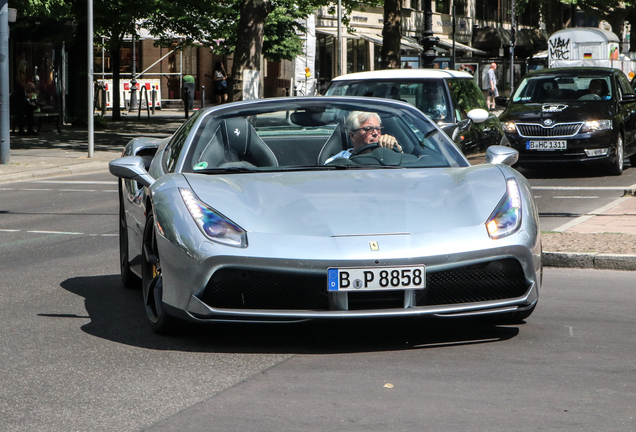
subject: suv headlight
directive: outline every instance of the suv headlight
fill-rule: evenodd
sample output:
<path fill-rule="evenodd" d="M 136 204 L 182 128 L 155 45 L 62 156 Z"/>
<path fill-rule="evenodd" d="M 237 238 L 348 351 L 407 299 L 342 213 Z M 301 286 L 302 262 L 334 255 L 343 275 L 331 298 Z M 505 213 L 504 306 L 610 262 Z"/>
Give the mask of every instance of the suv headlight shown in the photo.
<path fill-rule="evenodd" d="M 515 232 L 521 226 L 521 198 L 518 185 L 514 177 L 507 180 L 507 190 L 505 195 L 495 210 L 486 222 L 486 226 L 489 236 L 493 239 L 498 239 L 509 235 Z"/>
<path fill-rule="evenodd" d="M 612 120 L 593 120 L 591 121 L 585 121 L 580 131 L 581 132 L 588 132 L 604 130 L 608 130 L 612 129 Z"/>
<path fill-rule="evenodd" d="M 190 214 L 201 231 L 211 240 L 225 245 L 237 247 L 247 247 L 247 238 L 245 230 L 208 206 L 195 196 L 193 192 L 188 189 L 182 188 L 178 189 Z"/>
<path fill-rule="evenodd" d="M 509 132 L 513 133 L 517 131 L 516 124 L 513 122 L 504 122 L 503 121 L 502 126 L 505 132 Z"/>

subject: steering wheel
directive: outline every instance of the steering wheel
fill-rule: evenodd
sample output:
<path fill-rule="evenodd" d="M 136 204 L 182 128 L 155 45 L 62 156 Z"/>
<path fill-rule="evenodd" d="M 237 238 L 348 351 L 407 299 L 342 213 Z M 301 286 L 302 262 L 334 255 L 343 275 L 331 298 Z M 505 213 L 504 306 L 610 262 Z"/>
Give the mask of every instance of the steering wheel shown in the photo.
<path fill-rule="evenodd" d="M 379 143 L 373 143 L 365 145 L 364 146 L 356 150 L 351 153 L 351 156 L 355 156 L 360 154 L 368 150 L 370 150 L 381 147 L 380 146 Z"/>
<path fill-rule="evenodd" d="M 353 152 L 350 156 L 353 156 L 358 155 L 368 150 L 372 150 L 381 147 L 378 143 L 370 143 L 360 148 Z M 396 144 L 390 149 L 397 153 L 401 153 L 403 152 L 397 148 L 399 147 L 396 147 L 397 143 L 396 141 Z"/>

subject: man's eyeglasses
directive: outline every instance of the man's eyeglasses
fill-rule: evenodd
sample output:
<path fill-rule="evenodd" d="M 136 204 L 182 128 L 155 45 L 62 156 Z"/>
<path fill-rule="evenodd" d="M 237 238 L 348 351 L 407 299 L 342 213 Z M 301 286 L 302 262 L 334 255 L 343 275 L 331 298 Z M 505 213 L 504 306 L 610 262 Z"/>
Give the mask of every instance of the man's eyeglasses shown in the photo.
<path fill-rule="evenodd" d="M 376 127 L 372 126 L 366 126 L 357 129 L 353 129 L 352 132 L 362 131 L 366 134 L 370 133 L 374 131 L 378 131 L 376 132 L 381 133 L 384 128 L 379 126 Z"/>

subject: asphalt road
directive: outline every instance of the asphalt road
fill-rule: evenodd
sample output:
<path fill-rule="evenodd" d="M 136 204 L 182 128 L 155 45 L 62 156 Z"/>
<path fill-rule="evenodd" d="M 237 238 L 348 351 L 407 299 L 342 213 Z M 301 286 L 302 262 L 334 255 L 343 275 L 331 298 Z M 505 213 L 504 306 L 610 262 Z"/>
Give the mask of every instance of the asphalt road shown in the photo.
<path fill-rule="evenodd" d="M 539 307 L 524 325 L 494 326 L 471 321 L 407 320 L 319 323 L 291 325 L 241 325 L 185 326 L 180 336 L 154 336 L 146 322 L 139 292 L 124 289 L 118 276 L 117 197 L 115 180 L 106 174 L 0 185 L 0 331 L 3 346 L 0 357 L 0 431 L 135 431 L 139 430 L 162 431 L 326 431 L 503 430 L 616 431 L 636 430 L 636 328 L 634 275 L 630 272 L 587 270 L 546 269 Z"/>
<path fill-rule="evenodd" d="M 579 217 L 592 212 L 601 211 L 615 205 L 618 199 L 622 197 L 626 190 L 636 190 L 636 168 L 630 168 L 628 161 L 622 176 L 610 176 L 605 174 L 602 169 L 595 169 L 591 167 L 575 167 L 569 168 L 561 166 L 552 168 L 532 169 L 525 169 L 518 169 L 530 182 L 540 214 L 541 231 L 549 231 L 557 229 Z"/>

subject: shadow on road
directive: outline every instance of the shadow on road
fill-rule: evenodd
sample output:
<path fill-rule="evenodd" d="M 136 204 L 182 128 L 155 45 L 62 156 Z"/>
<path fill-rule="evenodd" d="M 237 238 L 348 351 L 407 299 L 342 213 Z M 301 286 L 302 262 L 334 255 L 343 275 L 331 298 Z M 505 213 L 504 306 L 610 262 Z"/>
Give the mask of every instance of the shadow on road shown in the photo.
<path fill-rule="evenodd" d="M 154 335 L 147 321 L 142 303 L 141 291 L 128 290 L 123 287 L 119 275 L 69 278 L 60 285 L 69 292 L 84 297 L 86 309 L 91 321 L 81 329 L 91 335 L 120 343 L 155 350 L 171 350 L 192 352 L 307 354 L 347 353 L 429 348 L 497 342 L 513 338 L 520 332 L 517 326 L 498 326 L 473 320 L 425 319 L 343 320 L 318 321 L 284 324 L 222 323 L 201 325 L 184 322 L 173 336 Z M 69 318 L 60 314 L 59 318 Z"/>

